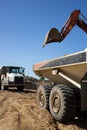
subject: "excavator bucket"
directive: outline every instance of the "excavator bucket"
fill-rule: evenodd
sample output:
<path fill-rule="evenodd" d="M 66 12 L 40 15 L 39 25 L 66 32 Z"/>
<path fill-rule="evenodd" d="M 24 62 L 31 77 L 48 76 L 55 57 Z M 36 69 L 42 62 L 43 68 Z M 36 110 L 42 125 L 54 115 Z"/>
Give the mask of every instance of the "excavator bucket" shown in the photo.
<path fill-rule="evenodd" d="M 43 47 L 47 44 L 48 44 L 52 42 L 60 42 L 61 36 L 61 35 L 57 29 L 56 28 L 52 28 L 47 34 L 44 41 Z"/>

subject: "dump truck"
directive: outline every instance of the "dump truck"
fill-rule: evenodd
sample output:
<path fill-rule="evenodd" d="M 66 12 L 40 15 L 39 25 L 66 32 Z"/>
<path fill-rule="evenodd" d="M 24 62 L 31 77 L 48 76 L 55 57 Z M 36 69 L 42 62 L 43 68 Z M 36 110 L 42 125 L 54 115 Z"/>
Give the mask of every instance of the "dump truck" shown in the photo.
<path fill-rule="evenodd" d="M 8 89 L 8 87 L 16 87 L 18 91 L 23 91 L 25 82 L 24 77 L 24 68 L 23 67 L 15 66 L 1 66 L 0 69 L 0 88 L 1 90 Z"/>
<path fill-rule="evenodd" d="M 53 85 L 40 85 L 37 90 L 37 101 L 38 105 L 40 108 L 49 110 L 52 115 L 54 119 L 58 120 L 59 122 L 63 122 L 63 123 L 75 118 L 75 117 L 79 115 L 80 112 L 86 112 L 87 110 L 87 66 L 87 49 L 83 50 L 85 51 L 82 51 L 67 55 L 59 57 L 54 59 L 41 62 L 33 65 L 33 69 L 36 75 L 49 79 L 52 84 Z M 81 29 L 87 33 L 87 25 L 84 20 L 79 17 L 80 13 L 80 10 L 74 10 L 68 19 L 60 32 L 55 28 L 52 28 L 47 34 L 44 42 L 43 47 L 47 44 L 54 42 L 60 42 L 64 40 L 64 39 L 75 25 L 78 25 Z M 83 19 L 84 17 L 86 21 L 86 19 L 84 16 Z"/>

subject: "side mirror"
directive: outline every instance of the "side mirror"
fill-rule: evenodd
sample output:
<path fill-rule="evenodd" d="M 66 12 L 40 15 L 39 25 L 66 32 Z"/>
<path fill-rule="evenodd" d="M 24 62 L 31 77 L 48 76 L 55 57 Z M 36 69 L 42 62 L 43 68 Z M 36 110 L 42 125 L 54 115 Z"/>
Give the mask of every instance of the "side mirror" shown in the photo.
<path fill-rule="evenodd" d="M 43 47 L 47 44 L 54 42 L 60 42 L 61 38 L 61 34 L 59 32 L 56 28 L 52 28 L 47 34 L 44 41 L 43 46 Z"/>

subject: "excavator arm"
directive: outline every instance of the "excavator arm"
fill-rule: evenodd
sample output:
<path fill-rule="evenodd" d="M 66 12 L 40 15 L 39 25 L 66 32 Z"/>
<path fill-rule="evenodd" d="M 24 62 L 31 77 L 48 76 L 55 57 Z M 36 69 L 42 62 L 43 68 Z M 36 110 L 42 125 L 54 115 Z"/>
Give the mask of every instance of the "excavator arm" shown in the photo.
<path fill-rule="evenodd" d="M 45 40 L 43 46 L 43 47 L 47 44 L 53 42 L 60 42 L 64 40 L 64 39 L 69 33 L 75 25 L 76 25 L 82 29 L 83 31 L 87 33 L 87 23 L 85 22 L 87 19 L 81 14 L 80 10 L 74 10 L 71 14 L 70 16 L 65 23 L 60 32 L 59 33 L 58 29 L 54 28 L 51 28 L 51 29 L 47 34 L 45 38 Z M 84 18 L 82 19 L 81 17 L 80 19 L 80 15 Z"/>

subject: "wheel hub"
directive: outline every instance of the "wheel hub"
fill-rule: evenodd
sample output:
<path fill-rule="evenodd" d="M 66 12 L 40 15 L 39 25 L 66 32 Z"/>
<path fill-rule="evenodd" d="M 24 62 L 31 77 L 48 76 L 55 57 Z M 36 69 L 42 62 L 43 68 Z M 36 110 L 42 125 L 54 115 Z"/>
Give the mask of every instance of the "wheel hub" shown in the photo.
<path fill-rule="evenodd" d="M 56 114 L 57 113 L 59 112 L 61 103 L 60 98 L 57 94 L 55 97 L 54 95 L 53 102 L 53 110 Z"/>

